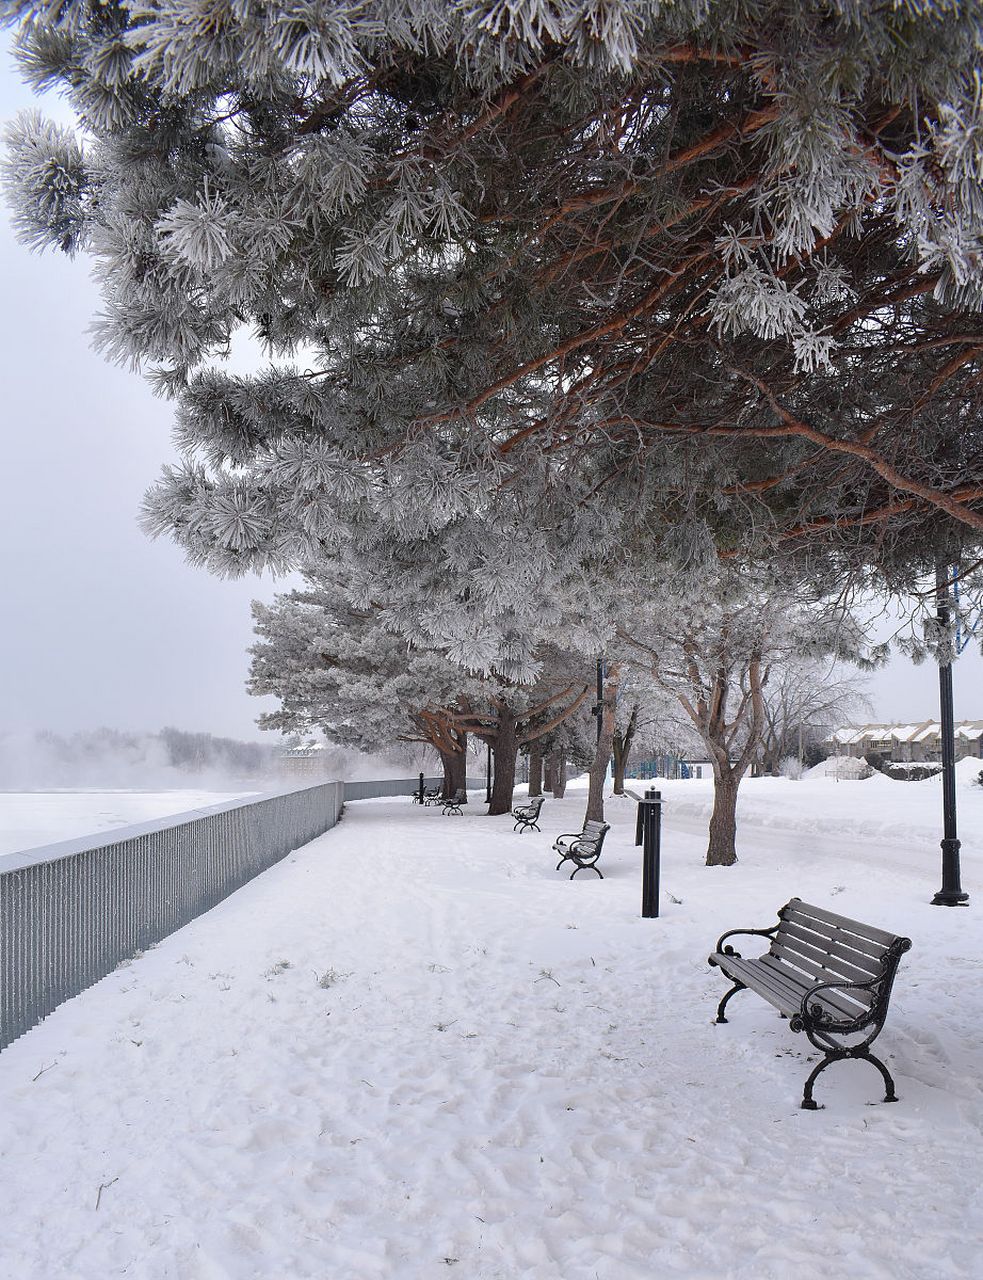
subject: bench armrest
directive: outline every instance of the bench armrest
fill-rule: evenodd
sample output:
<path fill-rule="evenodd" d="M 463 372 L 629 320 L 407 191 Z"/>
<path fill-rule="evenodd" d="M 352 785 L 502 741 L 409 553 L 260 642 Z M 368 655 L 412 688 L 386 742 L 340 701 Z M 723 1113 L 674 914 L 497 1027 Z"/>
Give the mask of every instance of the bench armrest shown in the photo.
<path fill-rule="evenodd" d="M 837 1018 L 827 1010 L 818 1005 L 810 1006 L 818 994 L 826 990 L 857 990 L 870 991 L 884 979 L 878 976 L 865 982 L 831 981 L 817 983 L 802 995 L 799 1012 L 793 1015 L 789 1023 L 790 1030 L 797 1031 L 812 1029 L 819 1031 L 844 1031 L 867 1025 L 876 1019 L 873 1005 L 870 1009 L 860 1010 L 854 1018 Z"/>
<path fill-rule="evenodd" d="M 567 847 L 561 842 L 568 841 L 577 841 L 582 837 L 582 832 L 576 833 L 566 833 L 559 836 L 554 842 L 553 847 L 559 851 L 561 851 Z"/>
<path fill-rule="evenodd" d="M 740 957 L 740 953 L 730 946 L 724 946 L 726 939 L 735 936 L 759 936 L 771 939 L 777 932 L 780 925 L 777 924 L 768 929 L 735 929 L 725 932 L 718 940 L 713 952 Z"/>

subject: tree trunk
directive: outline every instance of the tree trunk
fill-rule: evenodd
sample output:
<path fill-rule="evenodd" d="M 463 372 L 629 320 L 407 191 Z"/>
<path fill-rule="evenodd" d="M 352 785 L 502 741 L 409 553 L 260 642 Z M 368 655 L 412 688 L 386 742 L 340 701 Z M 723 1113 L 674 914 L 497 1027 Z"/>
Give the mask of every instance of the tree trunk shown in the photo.
<path fill-rule="evenodd" d="M 529 797 L 541 796 L 543 792 L 543 755 L 538 740 L 533 740 L 529 746 Z"/>
<path fill-rule="evenodd" d="M 555 799 L 560 799 L 564 797 L 567 780 L 567 758 L 562 750 L 556 753 L 554 765 L 554 777 L 553 794 Z"/>
<path fill-rule="evenodd" d="M 557 762 L 557 754 L 555 750 L 550 750 L 545 757 L 544 762 L 544 790 L 555 795 L 556 766 Z"/>
<path fill-rule="evenodd" d="M 603 791 L 615 733 L 616 701 L 620 678 L 619 668 L 613 664 L 604 686 L 601 713 L 601 726 L 594 758 L 589 771 L 589 788 L 585 822 L 590 820 L 604 822 L 604 802 Z"/>
<path fill-rule="evenodd" d="M 633 708 L 628 723 L 623 733 L 616 731 L 613 736 L 612 749 L 614 762 L 613 771 L 613 792 L 617 795 L 623 795 L 625 775 L 637 724 L 638 708 L 637 703 Z"/>
<path fill-rule="evenodd" d="M 442 796 L 446 798 L 454 794 L 453 775 L 454 767 L 457 756 L 456 753 L 451 753 L 440 750 L 439 752 L 443 773 Z"/>
<path fill-rule="evenodd" d="M 443 795 L 445 799 L 453 796 L 455 792 L 466 788 L 467 765 L 467 734 L 463 732 L 454 733 L 454 740 L 460 745 L 460 750 L 452 752 L 439 751 L 444 776 L 443 781 Z"/>
<path fill-rule="evenodd" d="M 467 782 L 467 734 L 462 732 L 459 736 L 461 750 L 454 756 L 451 779 L 452 787 L 451 794 L 459 790 L 466 790 Z"/>
<path fill-rule="evenodd" d="M 512 808 L 518 745 L 517 718 L 511 710 L 503 707 L 500 712 L 498 732 L 492 744 L 494 760 L 494 776 L 491 802 L 488 811 L 489 816 L 510 813 Z"/>
<path fill-rule="evenodd" d="M 612 744 L 613 756 L 613 794 L 623 796 L 626 767 L 628 756 L 627 752 L 617 740 Z"/>
<path fill-rule="evenodd" d="M 706 866 L 729 866 L 737 863 L 736 846 L 736 808 L 740 778 L 728 769 L 727 773 L 714 768 L 714 804 L 709 825 L 709 840 L 706 861 Z"/>

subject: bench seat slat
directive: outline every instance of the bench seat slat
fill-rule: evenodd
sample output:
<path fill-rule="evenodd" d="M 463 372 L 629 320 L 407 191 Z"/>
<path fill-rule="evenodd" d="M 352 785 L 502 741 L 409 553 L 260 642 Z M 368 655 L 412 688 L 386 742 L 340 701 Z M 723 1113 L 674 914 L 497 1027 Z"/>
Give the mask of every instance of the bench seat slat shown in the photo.
<path fill-rule="evenodd" d="M 726 963 L 720 966 L 736 981 L 740 981 L 788 1017 L 800 1012 L 802 996 L 814 984 L 797 981 L 788 973 L 765 963 L 761 960 L 743 960 L 735 961 L 730 957 L 725 957 Z M 857 1011 L 853 1008 L 844 1008 L 828 993 L 823 993 L 816 1001 L 836 1019 L 855 1018 Z"/>
<path fill-rule="evenodd" d="M 806 903 L 799 899 L 793 899 L 784 910 L 783 914 L 792 919 L 802 917 L 801 923 L 806 923 L 810 918 L 826 925 L 832 925 L 857 938 L 866 942 L 880 944 L 880 951 L 889 947 L 896 941 L 896 935 Z M 858 946 L 857 949 L 868 950 Z"/>
<path fill-rule="evenodd" d="M 883 952 L 877 957 L 859 951 L 837 940 L 822 936 L 789 921 L 783 921 L 779 930 L 779 935 L 789 946 L 796 947 L 800 942 L 821 953 L 826 957 L 836 957 L 828 961 L 830 968 L 839 967 L 839 962 L 846 962 L 843 966 L 845 974 L 848 970 L 854 971 L 858 981 L 879 976 L 883 968 Z"/>
<path fill-rule="evenodd" d="M 832 1010 L 850 1019 L 867 1014 L 873 1001 L 871 993 L 863 991 L 834 989 L 825 991 L 817 998 Z M 804 975 L 801 979 L 794 970 L 790 972 L 787 966 L 769 955 L 761 958 L 765 966 L 781 972 L 786 979 L 794 982 L 800 988 L 800 996 L 820 982 L 841 981 L 831 974 Z"/>
<path fill-rule="evenodd" d="M 770 961 L 784 971 L 791 970 L 802 975 L 803 987 L 808 988 L 818 983 L 837 982 L 851 982 L 855 980 L 825 970 L 821 967 L 793 956 L 786 959 L 783 955 L 770 952 L 763 960 Z M 873 992 L 863 990 L 851 989 L 837 994 L 841 998 L 867 1006 L 871 1005 L 875 997 Z"/>
<path fill-rule="evenodd" d="M 818 1003 L 835 1018 L 852 1020 L 858 1017 L 866 1017 L 868 1013 L 867 1003 L 859 1003 L 852 998 L 855 993 L 832 990 L 828 990 L 815 997 L 813 1003 Z M 801 1006 L 801 998 L 819 981 L 835 980 L 826 975 L 815 978 L 809 975 L 803 976 L 783 965 L 771 956 L 766 956 L 761 959 L 764 968 L 779 973 L 783 980 L 796 991 L 796 1012 Z"/>
<path fill-rule="evenodd" d="M 724 955 L 713 957 L 723 971 L 735 980 L 743 983 L 787 1016 L 800 1012 L 802 996 L 815 984 L 782 968 L 768 957 L 746 960 Z M 848 1000 L 842 994 L 828 991 L 816 996 L 816 1002 L 838 1020 L 850 1020 L 867 1014 L 865 1008 Z"/>
<path fill-rule="evenodd" d="M 797 939 L 791 939 L 781 931 L 776 937 L 771 948 L 771 954 L 815 977 L 817 981 L 826 980 L 867 983 L 874 980 L 878 975 L 858 968 Z"/>

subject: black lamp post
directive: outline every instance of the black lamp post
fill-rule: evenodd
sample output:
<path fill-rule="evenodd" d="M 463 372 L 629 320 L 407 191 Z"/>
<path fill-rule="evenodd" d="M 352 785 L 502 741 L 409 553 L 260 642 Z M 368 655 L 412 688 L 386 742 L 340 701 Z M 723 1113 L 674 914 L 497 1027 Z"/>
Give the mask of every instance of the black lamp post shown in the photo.
<path fill-rule="evenodd" d="M 487 744 L 486 768 L 486 803 L 490 804 L 492 796 L 492 748 L 490 743 Z"/>
<path fill-rule="evenodd" d="M 595 715 L 597 720 L 597 741 L 600 742 L 602 727 L 603 704 L 604 690 L 603 684 L 604 678 L 604 663 L 602 657 L 598 657 L 596 665 L 596 703 L 591 709 L 591 714 Z"/>
<path fill-rule="evenodd" d="M 960 842 L 957 836 L 956 795 L 955 786 L 955 756 L 952 670 L 951 661 L 940 667 L 940 717 L 944 835 L 941 842 L 942 856 L 942 886 L 931 901 L 933 905 L 960 905 L 968 902 L 969 894 L 960 888 Z M 949 592 L 949 567 L 940 561 L 936 565 L 936 589 L 937 619 L 943 635 L 948 629 L 951 616 Z"/>

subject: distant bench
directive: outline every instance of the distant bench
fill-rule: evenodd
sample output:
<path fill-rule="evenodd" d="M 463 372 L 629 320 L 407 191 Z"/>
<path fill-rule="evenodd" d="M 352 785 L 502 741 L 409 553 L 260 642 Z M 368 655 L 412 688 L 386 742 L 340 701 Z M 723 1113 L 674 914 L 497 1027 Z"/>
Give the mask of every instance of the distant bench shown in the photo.
<path fill-rule="evenodd" d="M 538 820 L 544 801 L 543 795 L 531 799 L 528 804 L 518 806 L 512 810 L 512 815 L 515 821 L 514 830 L 521 833 L 528 829 L 539 831 Z"/>
<path fill-rule="evenodd" d="M 708 963 L 717 967 L 735 984 L 719 1002 L 716 1021 L 725 1024 L 724 1010 L 731 997 L 740 990 L 752 990 L 789 1018 L 792 1032 L 805 1031 L 808 1040 L 825 1055 L 805 1083 L 801 1108 L 818 1109 L 812 1095 L 817 1076 L 834 1062 L 850 1058 L 867 1060 L 881 1072 L 886 1089 L 885 1102 L 897 1102 L 894 1081 L 884 1064 L 868 1050 L 883 1026 L 900 957 L 911 948 L 910 940 L 792 898 L 779 912 L 779 923 L 769 929 L 734 929 L 721 936 Z M 736 935 L 753 935 L 772 939 L 767 952 L 758 958 L 744 959 L 726 940 Z M 854 1044 L 845 1043 L 840 1037 L 859 1037 Z"/>
<path fill-rule="evenodd" d="M 462 805 L 467 804 L 468 800 L 466 789 L 457 789 L 452 795 L 444 799 L 442 803 L 442 812 L 443 816 L 447 816 L 454 815 L 463 816 Z"/>

